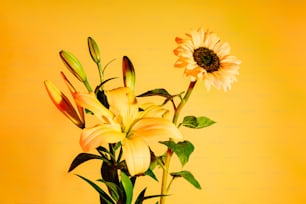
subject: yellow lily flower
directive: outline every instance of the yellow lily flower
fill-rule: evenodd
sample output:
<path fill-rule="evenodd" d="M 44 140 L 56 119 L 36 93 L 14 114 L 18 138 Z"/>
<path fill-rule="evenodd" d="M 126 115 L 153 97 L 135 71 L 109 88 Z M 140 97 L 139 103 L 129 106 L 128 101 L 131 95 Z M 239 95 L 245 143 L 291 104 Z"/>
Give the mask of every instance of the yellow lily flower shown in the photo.
<path fill-rule="evenodd" d="M 93 127 L 83 129 L 80 140 L 80 144 L 84 151 L 89 151 L 96 148 L 101 145 L 105 145 L 111 143 L 121 142 L 123 150 L 123 156 L 126 162 L 129 172 L 132 176 L 138 174 L 145 172 L 149 167 L 151 159 L 149 145 L 161 141 L 168 140 L 169 138 L 182 139 L 182 135 L 176 126 L 170 121 L 162 117 L 167 113 L 167 110 L 152 104 L 146 104 L 142 107 L 143 111 L 139 111 L 139 107 L 135 96 L 132 90 L 127 87 L 121 87 L 109 91 L 105 91 L 110 107 L 107 109 L 101 104 L 93 93 L 89 94 L 83 93 L 76 93 L 75 96 L 76 103 L 85 108 L 92 111 L 101 121 L 101 122 Z"/>

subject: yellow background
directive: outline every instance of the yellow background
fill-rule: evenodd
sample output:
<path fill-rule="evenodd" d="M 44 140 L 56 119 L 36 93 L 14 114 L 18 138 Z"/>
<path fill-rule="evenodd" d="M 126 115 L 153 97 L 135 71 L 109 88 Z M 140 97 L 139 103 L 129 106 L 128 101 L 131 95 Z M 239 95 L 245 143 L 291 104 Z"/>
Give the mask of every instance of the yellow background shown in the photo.
<path fill-rule="evenodd" d="M 192 130 L 182 129 L 187 139 L 193 142 L 196 149 L 185 169 L 190 170 L 200 182 L 203 189 L 197 190 L 183 180 L 176 180 L 170 192 L 169 203 L 174 204 L 196 203 L 219 204 L 306 204 L 306 130 L 305 125 L 306 103 L 305 68 L 306 4 L 301 0 L 263 1 L 227 1 L 223 0 L 207 1 L 196 0 L 176 1 L 147 1 L 143 3 L 135 1 L 85 1 L 81 4 L 74 1 L 31 1 L 2 2 L 0 8 L 0 105 L 1 109 L 0 172 L 0 204 L 98 204 L 97 193 L 72 173 L 68 174 L 67 170 L 72 160 L 81 150 L 78 144 L 80 131 L 55 108 L 49 99 L 43 86 L 43 81 L 48 78 L 64 91 L 68 93 L 59 73 L 63 71 L 71 78 L 57 54 L 62 48 L 75 54 L 86 68 L 90 82 L 94 84 L 98 82 L 98 75 L 88 53 L 86 39 L 90 35 L 99 43 L 104 63 L 114 58 L 116 59 L 106 72 L 108 77 L 121 75 L 121 56 L 128 55 L 135 66 L 137 74 L 137 94 L 152 88 L 164 87 L 174 94 L 184 90 L 188 83 L 182 76 L 183 70 L 172 68 L 176 58 L 171 51 L 176 47 L 174 38 L 200 26 L 214 31 L 224 40 L 231 44 L 232 54 L 242 59 L 240 74 L 231 91 L 226 93 L 214 89 L 209 92 L 199 83 L 183 113 L 188 114 L 205 115 L 217 121 L 216 125 L 200 130 Z M 93 179 L 97 178 L 98 163 L 93 161 L 80 167 L 74 172 Z M 151 193 L 159 193 L 158 184 L 150 179 L 143 181 L 142 185 L 149 185 Z M 118 85 L 122 82 L 118 79 L 111 85 Z M 174 159 L 174 168 L 180 168 Z"/>

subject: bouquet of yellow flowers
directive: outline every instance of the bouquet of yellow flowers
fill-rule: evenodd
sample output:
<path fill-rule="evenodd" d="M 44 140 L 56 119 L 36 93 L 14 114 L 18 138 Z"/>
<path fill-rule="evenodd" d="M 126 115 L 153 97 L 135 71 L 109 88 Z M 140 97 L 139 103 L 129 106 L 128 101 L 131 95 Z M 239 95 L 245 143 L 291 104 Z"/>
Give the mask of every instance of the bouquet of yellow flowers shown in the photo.
<path fill-rule="evenodd" d="M 184 74 L 190 81 L 187 90 L 177 94 L 172 94 L 163 88 L 152 89 L 140 94 L 136 94 L 135 87 L 136 76 L 134 67 L 131 61 L 126 55 L 122 58 L 123 86 L 107 90 L 104 85 L 112 81 L 115 77 L 105 78 L 105 71 L 110 63 L 102 66 L 99 48 L 94 38 L 88 37 L 88 47 L 92 59 L 97 66 L 100 79 L 100 83 L 96 85 L 93 89 L 89 82 L 85 71 L 79 60 L 73 54 L 62 50 L 59 54 L 63 62 L 68 69 L 87 89 L 87 93 L 79 92 L 68 79 L 65 74 L 61 72 L 62 77 L 72 96 L 74 103 L 49 80 L 44 81 L 47 92 L 55 106 L 81 130 L 80 142 L 83 152 L 77 155 L 70 165 L 69 172 L 87 161 L 95 159 L 101 161 L 101 177 L 94 181 L 80 175 L 76 175 L 84 180 L 98 192 L 101 204 L 139 204 L 148 199 L 159 199 L 156 203 L 165 204 L 169 189 L 174 179 L 183 178 L 195 187 L 201 189 L 200 184 L 190 171 L 184 170 L 169 172 L 170 161 L 175 154 L 181 163 L 182 167 L 189 161 L 190 156 L 194 150 L 194 145 L 189 141 L 185 140 L 179 129 L 182 126 L 196 129 L 208 127 L 216 122 L 207 117 L 188 115 L 183 117 L 182 121 L 178 121 L 181 111 L 187 102 L 197 82 L 202 80 L 208 91 L 212 87 L 226 91 L 230 89 L 238 74 L 240 62 L 236 57 L 230 55 L 230 48 L 229 44 L 221 41 L 215 33 L 201 29 L 188 32 L 184 38 L 176 37 L 177 47 L 173 52 L 178 58 L 174 67 L 184 68 Z M 155 180 L 159 181 L 155 173 L 156 168 L 162 168 L 161 191 L 155 195 L 146 195 L 146 186 L 135 196 L 134 188 L 137 177 L 148 176 Z M 157 104 L 153 102 L 139 103 L 142 97 L 150 97 L 159 95 L 163 100 L 163 104 Z M 152 145 L 166 145 L 167 151 L 159 156 L 153 149 Z M 87 117 L 97 117 L 96 124 L 87 124 Z M 173 107 L 172 111 L 165 108 L 168 103 Z M 172 118 L 169 120 L 169 113 L 173 113 Z M 105 188 L 100 187 L 105 184 Z"/>

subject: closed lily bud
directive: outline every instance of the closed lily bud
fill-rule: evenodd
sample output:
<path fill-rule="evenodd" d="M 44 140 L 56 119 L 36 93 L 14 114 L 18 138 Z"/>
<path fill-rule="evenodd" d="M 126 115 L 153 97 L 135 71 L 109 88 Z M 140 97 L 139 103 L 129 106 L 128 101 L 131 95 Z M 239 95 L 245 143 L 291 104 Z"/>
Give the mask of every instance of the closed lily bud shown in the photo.
<path fill-rule="evenodd" d="M 66 66 L 76 78 L 77 78 L 82 82 L 83 82 L 87 81 L 87 77 L 85 72 L 81 64 L 77 58 L 73 55 L 70 53 L 66 51 L 62 50 L 59 54 L 61 58 Z"/>
<path fill-rule="evenodd" d="M 135 72 L 134 67 L 132 63 L 128 57 L 124 55 L 122 63 L 123 79 L 124 85 L 125 87 L 129 87 L 133 92 L 135 88 Z"/>
<path fill-rule="evenodd" d="M 75 93 L 76 95 L 76 91 L 77 92 L 75 88 L 65 75 L 62 71 L 61 74 L 61 75 L 70 92 L 73 97 Z M 85 123 L 85 121 L 84 108 L 83 108 L 80 106 L 76 104 L 78 109 L 78 112 L 80 116 L 81 121 Z"/>
<path fill-rule="evenodd" d="M 88 38 L 88 46 L 91 57 L 96 64 L 99 64 L 101 59 L 100 58 L 100 51 L 98 46 L 96 42 L 93 38 L 89 37 Z"/>
<path fill-rule="evenodd" d="M 57 108 L 68 118 L 76 125 L 81 128 L 84 128 L 84 123 L 79 117 L 73 106 L 67 97 L 51 82 L 52 81 L 47 80 L 43 82 L 45 86 L 49 96 L 52 101 Z"/>

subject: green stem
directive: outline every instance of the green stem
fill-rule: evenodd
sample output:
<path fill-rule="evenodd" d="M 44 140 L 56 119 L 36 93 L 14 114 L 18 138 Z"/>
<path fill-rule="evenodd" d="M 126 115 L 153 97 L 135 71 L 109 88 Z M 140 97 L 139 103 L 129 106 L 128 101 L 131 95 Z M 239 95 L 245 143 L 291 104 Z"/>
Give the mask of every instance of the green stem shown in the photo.
<path fill-rule="evenodd" d="M 174 114 L 173 119 L 173 123 L 176 124 L 177 124 L 177 121 L 179 117 L 180 113 L 184 106 L 187 102 L 197 81 L 193 81 L 195 82 L 190 82 L 189 86 L 186 93 L 184 97 L 181 101 Z"/>
<path fill-rule="evenodd" d="M 101 84 L 102 83 L 104 79 L 103 72 L 102 68 L 101 70 L 101 65 L 100 60 L 97 64 L 96 62 L 98 68 L 100 80 Z"/>
<path fill-rule="evenodd" d="M 172 182 L 170 183 L 168 187 L 167 186 L 168 177 L 169 173 L 169 169 L 171 158 L 173 154 L 173 151 L 169 148 L 168 148 L 166 156 L 165 163 L 163 170 L 162 180 L 161 189 L 161 195 L 167 195 L 168 191 L 169 188 Z M 176 125 L 181 111 L 187 102 L 197 81 L 193 81 L 195 82 L 190 82 L 189 86 L 186 93 L 175 111 L 173 118 L 173 123 Z M 166 196 L 161 196 L 160 199 L 160 204 L 165 204 L 166 202 Z"/>

